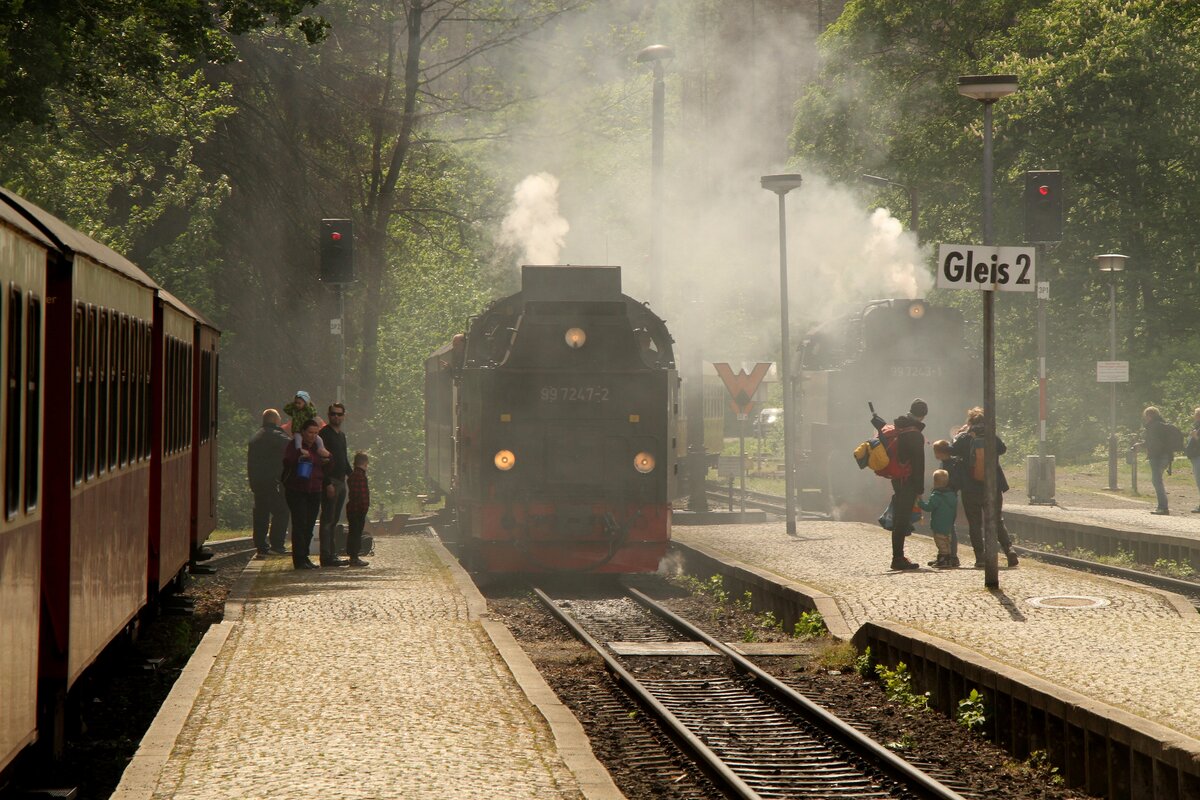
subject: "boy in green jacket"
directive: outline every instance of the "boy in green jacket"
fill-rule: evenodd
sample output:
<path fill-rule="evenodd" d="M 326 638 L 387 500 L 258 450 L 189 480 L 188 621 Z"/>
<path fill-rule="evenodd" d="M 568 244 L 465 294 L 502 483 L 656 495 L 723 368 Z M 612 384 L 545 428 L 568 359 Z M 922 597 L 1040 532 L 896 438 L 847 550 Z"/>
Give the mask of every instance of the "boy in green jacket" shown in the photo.
<path fill-rule="evenodd" d="M 933 536 L 938 554 L 936 560 L 929 565 L 939 568 L 948 568 L 953 566 L 951 551 L 951 536 L 953 532 L 958 502 L 957 493 L 949 484 L 949 472 L 943 469 L 933 471 L 934 488 L 927 499 L 917 499 L 920 508 L 930 513 Z"/>

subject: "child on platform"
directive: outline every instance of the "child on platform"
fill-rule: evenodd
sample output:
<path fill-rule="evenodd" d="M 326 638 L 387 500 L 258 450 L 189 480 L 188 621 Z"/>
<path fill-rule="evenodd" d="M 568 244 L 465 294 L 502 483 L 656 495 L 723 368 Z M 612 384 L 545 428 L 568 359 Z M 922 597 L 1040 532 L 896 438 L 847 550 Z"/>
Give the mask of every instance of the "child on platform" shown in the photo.
<path fill-rule="evenodd" d="M 951 442 L 942 438 L 932 443 L 933 454 L 940 463 L 940 467 L 949 474 L 949 488 L 955 492 L 960 491 L 963 467 L 960 461 L 953 455 Z M 960 566 L 958 555 L 958 540 L 956 530 L 952 525 L 950 537 L 950 567 L 956 567 Z"/>
<path fill-rule="evenodd" d="M 367 454 L 360 451 L 355 454 L 353 461 L 353 471 L 348 478 L 348 495 L 346 509 L 349 526 L 346 547 L 351 567 L 366 567 L 370 564 L 360 558 L 364 527 L 370 504 L 369 484 L 367 474 L 369 459 Z"/>
<path fill-rule="evenodd" d="M 284 411 L 291 419 L 291 432 L 297 449 L 302 449 L 301 432 L 308 421 L 312 419 L 317 419 L 316 412 L 308 392 L 301 390 L 296 393 L 293 400 L 284 406 Z M 317 452 L 321 458 L 328 458 L 332 455 L 325 447 L 319 435 L 315 441 Z"/>
<path fill-rule="evenodd" d="M 953 566 L 950 543 L 954 528 L 958 502 L 957 493 L 949 485 L 949 471 L 942 469 L 933 471 L 934 488 L 927 499 L 918 499 L 919 506 L 930 513 L 933 536 L 938 553 L 937 558 L 929 565 L 939 568 L 949 568 Z"/>

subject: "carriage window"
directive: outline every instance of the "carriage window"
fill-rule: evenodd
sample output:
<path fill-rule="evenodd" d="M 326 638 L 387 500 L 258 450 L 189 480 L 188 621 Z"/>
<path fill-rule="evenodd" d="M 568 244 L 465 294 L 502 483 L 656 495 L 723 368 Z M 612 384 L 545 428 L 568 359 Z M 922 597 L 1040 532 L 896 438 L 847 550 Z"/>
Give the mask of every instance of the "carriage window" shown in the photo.
<path fill-rule="evenodd" d="M 213 357 L 212 398 L 212 405 L 214 412 L 212 415 L 212 435 L 214 438 L 218 435 L 219 425 L 219 354 L 214 350 Z"/>
<path fill-rule="evenodd" d="M 74 481 L 77 486 L 84 478 L 85 453 L 84 444 L 85 440 L 86 400 L 85 379 L 86 311 L 82 303 L 76 303 L 74 314 L 74 345 L 73 349 L 74 387 L 74 422 L 72 434 L 73 444 L 73 467 Z"/>
<path fill-rule="evenodd" d="M 143 322 L 142 327 L 143 344 L 142 349 L 142 382 L 141 393 L 142 415 L 141 420 L 142 428 L 140 436 L 143 458 L 150 458 L 152 445 L 151 428 L 151 381 L 152 369 L 151 364 L 153 355 L 152 340 L 152 325 Z"/>
<path fill-rule="evenodd" d="M 85 460 L 86 470 L 86 478 L 91 479 L 96 473 L 97 389 L 97 366 L 96 362 L 98 323 L 98 313 L 95 307 L 89 306 L 87 312 L 87 324 L 85 350 L 86 394 Z"/>
<path fill-rule="evenodd" d="M 5 448 L 5 510 L 7 519 L 12 519 L 20 508 L 21 498 L 21 401 L 23 396 L 21 367 L 23 362 L 22 336 L 23 332 L 23 299 L 21 290 L 10 284 L 7 308 L 8 317 L 6 329 L 7 345 L 6 379 Z"/>
<path fill-rule="evenodd" d="M 107 473 L 108 460 L 107 456 L 108 402 L 109 395 L 108 391 L 109 317 L 107 309 L 100 309 L 98 316 L 98 337 L 96 347 L 97 399 L 96 414 L 96 432 L 97 474 Z"/>
<path fill-rule="evenodd" d="M 199 436 L 201 445 L 210 439 L 210 424 L 211 404 L 210 400 L 211 384 L 211 352 L 207 350 L 202 350 L 200 356 L 200 383 L 199 398 L 200 402 L 199 413 Z"/>
<path fill-rule="evenodd" d="M 120 417 L 120 347 L 121 343 L 120 328 L 120 319 L 115 311 L 110 314 L 108 361 L 108 424 L 107 447 L 107 463 L 110 470 L 115 470 L 119 461 L 118 444 L 118 436 Z"/>
<path fill-rule="evenodd" d="M 181 444 L 181 448 L 190 448 L 193 436 L 194 388 L 194 347 L 187 344 L 184 348 L 184 395 L 183 400 L 184 416 L 183 423 L 184 435 Z"/>
<path fill-rule="evenodd" d="M 130 369 L 131 365 L 130 350 L 130 318 L 122 313 L 120 320 L 119 375 L 120 397 L 120 407 L 119 418 L 121 423 L 118 442 L 119 448 L 119 462 L 122 467 L 128 464 L 130 451 L 129 440 L 131 406 L 130 399 Z"/>
<path fill-rule="evenodd" d="M 40 412 L 42 327 L 41 322 L 42 314 L 41 299 L 30 291 L 28 299 L 26 346 L 27 350 L 26 363 L 25 478 L 25 509 L 28 513 L 37 507 L 39 500 L 39 452 L 41 443 Z"/>
<path fill-rule="evenodd" d="M 164 453 L 175 453 L 176 435 L 176 416 L 177 408 L 176 395 L 178 355 L 177 350 L 177 345 L 174 339 L 167 339 L 166 375 L 166 390 L 164 394 Z"/>

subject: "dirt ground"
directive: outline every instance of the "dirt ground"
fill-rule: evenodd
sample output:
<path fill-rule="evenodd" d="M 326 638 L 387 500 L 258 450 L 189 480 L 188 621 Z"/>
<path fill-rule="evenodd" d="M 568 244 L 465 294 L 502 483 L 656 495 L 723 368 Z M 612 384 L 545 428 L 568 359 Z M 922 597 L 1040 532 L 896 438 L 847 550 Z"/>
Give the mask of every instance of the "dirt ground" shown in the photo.
<path fill-rule="evenodd" d="M 878 681 L 866 680 L 855 671 L 853 650 L 825 636 L 807 642 L 801 655 L 759 659 L 764 668 L 923 769 L 933 772 L 966 796 L 1030 800 L 1088 797 L 1062 787 L 1054 769 L 1036 759 L 1019 764 L 981 737 L 936 712 L 916 709 L 889 699 Z M 676 780 L 663 782 L 660 770 L 645 770 L 644 738 L 632 735 L 624 725 L 612 725 L 612 714 L 600 713 L 606 703 L 596 700 L 615 690 L 599 659 L 593 656 L 522 587 L 494 587 L 488 600 L 493 613 L 507 624 L 562 700 L 576 712 L 592 740 L 594 749 L 630 800 L 705 796 L 700 780 L 681 765 L 675 768 Z M 724 641 L 777 641 L 791 639 L 762 617 L 741 608 L 730 598 L 721 603 L 710 594 L 694 594 L 677 580 L 654 580 L 641 587 L 654 597 L 668 598 L 668 605 Z M 642 662 L 636 669 L 661 677 L 663 668 Z M 702 667 L 686 662 L 675 668 L 691 676 Z M 664 746 L 662 759 L 675 759 L 671 748 Z"/>

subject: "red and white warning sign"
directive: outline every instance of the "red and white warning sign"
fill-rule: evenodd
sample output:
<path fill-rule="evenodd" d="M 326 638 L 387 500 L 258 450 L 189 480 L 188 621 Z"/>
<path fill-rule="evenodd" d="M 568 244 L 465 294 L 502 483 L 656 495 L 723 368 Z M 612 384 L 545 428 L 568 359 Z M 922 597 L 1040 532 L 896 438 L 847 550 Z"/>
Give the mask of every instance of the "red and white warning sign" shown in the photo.
<path fill-rule="evenodd" d="M 724 383 L 731 396 L 731 407 L 741 418 L 745 418 L 753 409 L 753 397 L 759 385 L 773 364 L 760 362 L 756 364 L 751 373 L 747 374 L 740 368 L 736 376 L 728 363 L 713 363 L 714 368 Z"/>

